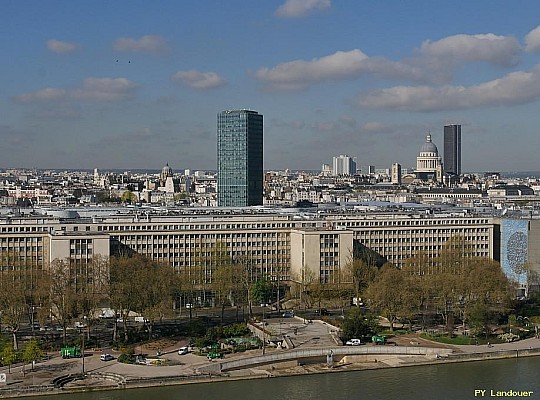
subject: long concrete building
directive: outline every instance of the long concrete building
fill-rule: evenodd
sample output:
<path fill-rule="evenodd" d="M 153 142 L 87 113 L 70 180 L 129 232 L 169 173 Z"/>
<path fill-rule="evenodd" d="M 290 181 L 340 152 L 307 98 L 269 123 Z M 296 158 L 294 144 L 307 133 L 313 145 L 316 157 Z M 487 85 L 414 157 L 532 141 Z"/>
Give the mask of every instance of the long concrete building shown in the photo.
<path fill-rule="evenodd" d="M 138 253 L 171 265 L 177 270 L 199 268 L 199 278 L 209 284 L 215 265 L 208 261 L 218 245 L 226 249 L 231 261 L 249 263 L 259 274 L 284 283 L 299 279 L 307 269 L 323 283 L 333 283 L 337 270 L 344 269 L 351 258 L 355 243 L 359 243 L 399 267 L 407 259 L 421 253 L 433 257 L 437 256 L 447 241 L 453 238 L 463 238 L 473 249 L 473 256 L 486 257 L 509 264 L 508 268 L 517 270 L 515 264 L 525 264 L 532 270 L 540 270 L 540 254 L 536 254 L 532 244 L 538 242 L 540 227 L 537 220 L 522 220 L 517 227 L 495 217 L 473 214 L 461 209 L 437 210 L 427 206 L 421 209 L 390 209 L 353 205 L 324 209 L 284 209 L 262 208 L 200 209 L 86 208 L 35 210 L 27 214 L 3 214 L 0 218 L 0 257 L 3 269 L 8 268 L 13 256 L 32 268 L 41 269 L 56 259 L 68 260 L 73 264 L 86 264 L 97 254 L 107 257 L 121 254 Z M 514 258 L 509 262 L 508 253 Z"/>

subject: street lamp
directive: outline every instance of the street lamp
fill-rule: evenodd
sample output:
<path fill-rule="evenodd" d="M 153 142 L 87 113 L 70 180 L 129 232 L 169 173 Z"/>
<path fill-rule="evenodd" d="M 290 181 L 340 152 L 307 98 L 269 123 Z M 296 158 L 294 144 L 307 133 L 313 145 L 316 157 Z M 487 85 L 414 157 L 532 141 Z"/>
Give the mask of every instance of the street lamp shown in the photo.
<path fill-rule="evenodd" d="M 262 353 L 264 356 L 265 352 L 265 308 L 267 308 L 263 306 L 262 321 L 263 342 L 262 345 Z"/>
<path fill-rule="evenodd" d="M 82 346 L 81 350 L 82 364 L 82 373 L 84 376 L 85 372 L 85 336 L 84 327 L 86 327 L 86 316 L 83 316 L 84 324 L 83 322 L 83 327 L 81 328 L 82 338 Z"/>

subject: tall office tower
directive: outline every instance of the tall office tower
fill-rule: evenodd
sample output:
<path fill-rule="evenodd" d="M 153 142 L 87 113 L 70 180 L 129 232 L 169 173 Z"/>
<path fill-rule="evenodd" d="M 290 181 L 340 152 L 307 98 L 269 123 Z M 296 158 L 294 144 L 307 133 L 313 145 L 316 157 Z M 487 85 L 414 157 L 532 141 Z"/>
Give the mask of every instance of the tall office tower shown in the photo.
<path fill-rule="evenodd" d="M 461 175 L 461 125 L 452 124 L 444 126 L 444 168 L 445 172 L 457 175 Z"/>
<path fill-rule="evenodd" d="M 263 199 L 263 115 L 251 110 L 227 110 L 218 114 L 217 125 L 218 207 L 236 207 L 258 205 L 262 205 Z"/>
<path fill-rule="evenodd" d="M 348 175 L 352 175 L 356 174 L 356 159 L 351 157 L 347 155 L 341 155 L 337 157 L 333 157 L 333 163 L 332 174 L 333 176 Z"/>
<path fill-rule="evenodd" d="M 402 173 L 401 164 L 397 163 L 393 163 L 392 165 L 391 174 L 391 183 L 396 184 L 401 184 L 402 178 Z"/>

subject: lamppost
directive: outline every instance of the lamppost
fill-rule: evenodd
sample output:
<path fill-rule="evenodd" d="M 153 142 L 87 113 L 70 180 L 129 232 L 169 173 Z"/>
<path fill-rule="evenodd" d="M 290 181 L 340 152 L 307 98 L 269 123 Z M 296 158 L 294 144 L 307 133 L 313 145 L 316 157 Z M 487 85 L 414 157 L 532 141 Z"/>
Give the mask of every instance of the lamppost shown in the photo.
<path fill-rule="evenodd" d="M 262 321 L 263 342 L 262 345 L 262 354 L 265 355 L 265 308 L 267 307 L 263 306 Z"/>
<path fill-rule="evenodd" d="M 84 328 L 87 326 L 86 321 L 87 317 L 85 316 L 83 316 L 83 321 L 82 327 L 80 333 L 82 333 L 82 344 L 81 348 L 82 366 L 82 373 L 84 376 L 85 372 L 85 335 Z"/>

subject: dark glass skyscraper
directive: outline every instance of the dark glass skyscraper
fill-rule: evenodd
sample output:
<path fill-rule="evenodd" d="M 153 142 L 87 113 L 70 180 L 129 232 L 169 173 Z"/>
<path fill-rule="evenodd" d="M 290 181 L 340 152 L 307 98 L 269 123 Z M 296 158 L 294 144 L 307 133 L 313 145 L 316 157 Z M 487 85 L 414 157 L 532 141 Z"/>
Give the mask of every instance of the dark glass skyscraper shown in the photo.
<path fill-rule="evenodd" d="M 246 110 L 227 110 L 218 114 L 217 123 L 218 207 L 232 207 L 262 205 L 263 199 L 263 116 L 256 111 Z"/>
<path fill-rule="evenodd" d="M 461 173 L 461 125 L 452 124 L 444 126 L 444 171 L 451 174 L 460 175 Z"/>

